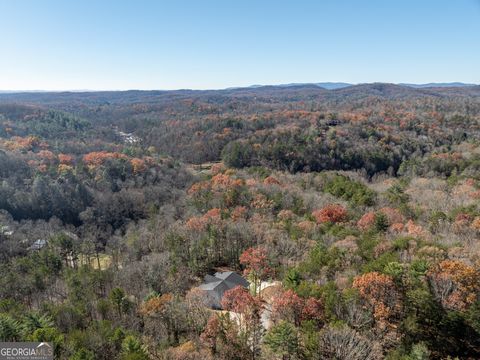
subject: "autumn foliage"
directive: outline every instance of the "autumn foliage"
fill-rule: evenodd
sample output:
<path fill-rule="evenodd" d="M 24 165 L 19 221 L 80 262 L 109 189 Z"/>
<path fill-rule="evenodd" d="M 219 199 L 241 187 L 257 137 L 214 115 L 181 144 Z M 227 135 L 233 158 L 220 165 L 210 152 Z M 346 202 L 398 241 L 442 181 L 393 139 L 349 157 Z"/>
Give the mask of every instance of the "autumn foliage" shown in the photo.
<path fill-rule="evenodd" d="M 221 212 L 219 208 L 214 208 L 207 211 L 203 216 L 194 216 L 187 220 L 186 225 L 188 229 L 198 231 L 202 231 L 206 230 L 208 226 L 220 226 L 221 222 Z"/>
<path fill-rule="evenodd" d="M 260 281 L 265 279 L 272 274 L 272 270 L 270 266 L 267 254 L 265 249 L 260 247 L 254 248 L 253 247 L 247 249 L 241 254 L 239 259 L 241 264 L 245 267 L 244 273 L 254 284 L 255 292 L 257 292 Z"/>
<path fill-rule="evenodd" d="M 125 155 L 117 152 L 113 152 L 101 151 L 99 152 L 92 152 L 87 154 L 83 156 L 83 159 L 84 163 L 88 165 L 88 166 L 97 167 L 103 164 L 106 160 L 111 159 L 125 159 L 129 158 Z"/>
<path fill-rule="evenodd" d="M 133 172 L 136 174 L 144 172 L 147 168 L 145 161 L 141 159 L 137 158 L 134 158 L 130 160 L 130 162 L 133 168 Z"/>
<path fill-rule="evenodd" d="M 476 301 L 480 290 L 480 274 L 479 270 L 460 261 L 452 260 L 444 260 L 429 270 L 428 277 L 433 290 L 436 297 L 445 308 L 455 310 L 464 310 Z"/>
<path fill-rule="evenodd" d="M 356 277 L 353 282 L 353 288 L 357 289 L 360 295 L 365 301 L 367 305 L 372 309 L 374 318 L 378 321 L 385 321 L 398 313 L 400 306 L 399 294 L 393 280 L 390 276 L 376 272 L 371 272 Z"/>
<path fill-rule="evenodd" d="M 327 90 L 315 86 L 271 87 L 209 91 L 147 92 L 139 91 L 93 94 L 21 94 L 20 99 L 35 99 L 42 104 L 8 104 L 15 94 L 0 95 L 0 299 L 0 338 L 6 341 L 53 340 L 60 359 L 147 359 L 207 360 L 414 359 L 480 359 L 480 174 L 480 87 L 424 89 L 385 84 L 364 84 L 343 89 Z M 220 282 L 208 276 L 221 272 L 242 271 L 250 286 L 230 289 L 232 277 Z M 222 301 L 212 301 L 208 283 L 224 296 Z"/>
<path fill-rule="evenodd" d="M 159 313 L 163 311 L 164 308 L 173 298 L 172 294 L 167 293 L 160 296 L 156 296 L 152 297 L 144 302 L 141 306 L 139 312 L 143 315 L 152 316 Z"/>
<path fill-rule="evenodd" d="M 58 154 L 58 157 L 60 164 L 67 165 L 71 165 L 73 162 L 73 157 L 71 155 L 63 154 Z"/>
<path fill-rule="evenodd" d="M 56 158 L 55 154 L 52 152 L 48 150 L 40 150 L 37 155 L 45 162 L 53 162 Z"/>
<path fill-rule="evenodd" d="M 376 212 L 371 211 L 366 213 L 358 220 L 357 225 L 361 230 L 366 230 L 372 227 L 375 223 L 377 216 L 381 215 L 385 216 L 387 221 L 390 226 L 396 224 L 394 228 L 391 229 L 396 232 L 401 224 L 402 225 L 405 220 L 403 216 L 399 210 L 392 208 L 388 207 L 384 207 Z"/>
<path fill-rule="evenodd" d="M 254 335 L 257 331 L 260 324 L 261 313 L 263 309 L 263 304 L 259 298 L 251 295 L 249 291 L 243 287 L 238 286 L 225 292 L 221 301 L 222 309 L 235 313 L 241 329 L 247 333 Z"/>
<path fill-rule="evenodd" d="M 221 331 L 221 326 L 219 318 L 216 314 L 212 314 L 208 320 L 203 332 L 200 337 L 203 343 L 208 347 L 214 352 L 216 351 L 216 347 L 217 339 Z"/>
<path fill-rule="evenodd" d="M 376 217 L 376 216 L 375 212 L 370 212 L 366 213 L 358 220 L 357 225 L 360 229 L 365 230 L 369 229 L 370 228 L 374 225 Z"/>
<path fill-rule="evenodd" d="M 283 320 L 288 321 L 298 326 L 300 325 L 302 321 L 309 320 L 314 320 L 318 323 L 321 323 L 325 319 L 323 303 L 314 297 L 302 298 L 296 294 L 293 290 L 289 289 L 274 297 L 272 303 L 272 316 L 276 321 Z"/>
<path fill-rule="evenodd" d="M 228 175 L 226 174 L 220 173 L 212 177 L 211 182 L 212 188 L 215 190 L 223 190 L 236 187 L 241 186 L 243 185 L 243 181 L 240 179 L 235 179 Z"/>
<path fill-rule="evenodd" d="M 336 223 L 345 221 L 347 218 L 347 213 L 346 209 L 342 206 L 337 204 L 330 204 L 321 209 L 312 212 L 312 215 L 315 219 L 318 224 L 327 222 Z"/>
<path fill-rule="evenodd" d="M 236 287 L 226 291 L 221 301 L 221 304 L 223 309 L 250 316 L 259 311 L 261 307 L 261 301 L 257 298 L 251 295 L 248 290 L 240 286 Z"/>
<path fill-rule="evenodd" d="M 11 150 L 31 150 L 40 145 L 40 140 L 37 136 L 33 136 L 21 137 L 15 136 L 5 143 L 6 147 Z"/>

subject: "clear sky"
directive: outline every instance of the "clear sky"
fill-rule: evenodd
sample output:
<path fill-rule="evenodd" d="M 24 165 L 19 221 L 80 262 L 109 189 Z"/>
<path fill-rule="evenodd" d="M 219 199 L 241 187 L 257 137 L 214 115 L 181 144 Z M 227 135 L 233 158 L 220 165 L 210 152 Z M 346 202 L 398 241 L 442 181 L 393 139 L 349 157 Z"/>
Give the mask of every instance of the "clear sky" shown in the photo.
<path fill-rule="evenodd" d="M 406 82 L 419 83 L 460 81 L 480 84 L 480 0 L 231 0 L 0 0 L 0 90 L 157 89 L 171 89 L 186 88 L 199 89 L 298 82 L 340 81 L 353 83 L 370 82 Z"/>

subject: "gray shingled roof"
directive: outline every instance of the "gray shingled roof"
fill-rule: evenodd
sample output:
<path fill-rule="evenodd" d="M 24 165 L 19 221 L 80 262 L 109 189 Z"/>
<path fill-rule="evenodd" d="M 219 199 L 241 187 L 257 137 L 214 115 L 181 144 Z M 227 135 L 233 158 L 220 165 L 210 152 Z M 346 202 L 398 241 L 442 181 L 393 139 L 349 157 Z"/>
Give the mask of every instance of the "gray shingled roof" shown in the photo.
<path fill-rule="evenodd" d="M 210 275 L 207 274 L 204 278 L 206 284 L 207 283 L 216 282 L 220 281 L 220 278 Z"/>
<path fill-rule="evenodd" d="M 231 271 L 227 272 L 219 272 L 215 273 L 215 276 L 210 275 L 206 275 L 204 279 L 206 281 L 197 288 L 205 292 L 206 299 L 208 304 L 213 308 L 221 309 L 221 300 L 225 292 L 238 286 L 248 287 L 249 283 L 241 276 L 234 272 Z"/>
<path fill-rule="evenodd" d="M 233 283 L 240 286 L 247 287 L 249 286 L 249 282 L 237 273 L 235 272 L 230 271 L 228 272 L 219 272 L 215 273 L 215 277 L 218 278 L 225 280 L 225 281 Z"/>

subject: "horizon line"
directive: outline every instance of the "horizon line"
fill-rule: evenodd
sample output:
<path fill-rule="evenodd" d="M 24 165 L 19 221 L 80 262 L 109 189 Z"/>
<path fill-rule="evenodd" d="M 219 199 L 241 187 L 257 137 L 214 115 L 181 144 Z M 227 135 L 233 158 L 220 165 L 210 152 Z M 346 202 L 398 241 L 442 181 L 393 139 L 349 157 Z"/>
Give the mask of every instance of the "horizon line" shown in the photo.
<path fill-rule="evenodd" d="M 377 84 L 389 84 L 401 86 L 417 86 L 440 85 L 444 87 L 455 84 L 459 87 L 479 86 L 480 83 L 466 83 L 461 81 L 431 82 L 420 83 L 406 82 L 384 82 L 380 81 L 352 83 L 341 81 L 323 81 L 318 82 L 299 82 L 272 84 L 254 84 L 242 86 L 232 86 L 220 88 L 172 88 L 168 89 L 152 88 L 139 88 L 107 89 L 22 89 L 16 90 L 4 89 L 0 89 L 0 95 L 7 94 L 32 93 L 78 93 L 101 92 L 117 92 L 140 91 L 216 91 L 242 89 L 264 87 L 272 86 L 273 87 L 284 87 L 308 85 L 315 85 L 322 88 L 324 88 L 319 84 L 340 84 L 345 85 L 344 87 L 360 85 Z M 335 90 L 325 88 L 325 90 Z"/>

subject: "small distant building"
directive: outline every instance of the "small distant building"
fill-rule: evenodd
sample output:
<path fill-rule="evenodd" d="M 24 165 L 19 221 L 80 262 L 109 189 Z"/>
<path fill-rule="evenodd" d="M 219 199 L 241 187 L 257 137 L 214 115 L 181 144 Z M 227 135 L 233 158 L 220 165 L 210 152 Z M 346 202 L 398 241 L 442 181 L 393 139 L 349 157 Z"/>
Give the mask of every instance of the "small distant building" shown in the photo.
<path fill-rule="evenodd" d="M 40 250 L 46 246 L 47 245 L 47 241 L 44 239 L 38 239 L 27 249 L 32 250 Z"/>
<path fill-rule="evenodd" d="M 9 226 L 0 225 L 0 234 L 2 234 L 6 236 L 10 236 L 14 234 L 13 230 L 10 230 Z"/>
<path fill-rule="evenodd" d="M 218 272 L 213 275 L 206 275 L 204 279 L 206 281 L 198 287 L 202 292 L 204 292 L 206 303 L 208 306 L 214 309 L 221 309 L 221 301 L 225 292 L 238 286 L 241 286 L 247 289 L 250 283 L 237 273 L 232 271 L 226 272 Z"/>

